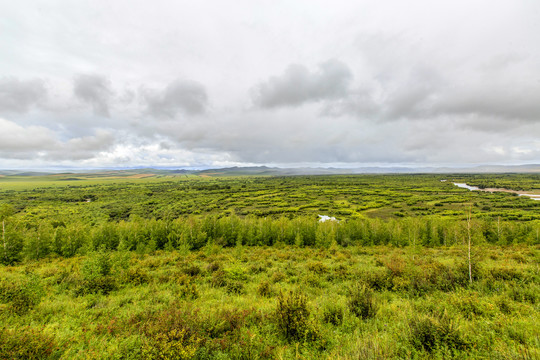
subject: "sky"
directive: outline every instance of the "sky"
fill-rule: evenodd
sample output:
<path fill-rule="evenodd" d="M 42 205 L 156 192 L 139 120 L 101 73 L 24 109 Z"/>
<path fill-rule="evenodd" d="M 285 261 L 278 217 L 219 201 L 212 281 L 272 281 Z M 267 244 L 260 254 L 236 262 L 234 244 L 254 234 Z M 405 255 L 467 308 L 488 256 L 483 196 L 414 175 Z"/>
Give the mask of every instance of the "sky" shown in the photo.
<path fill-rule="evenodd" d="M 434 166 L 511 165 L 540 163 L 540 0 L 463 0 L 443 1 L 423 0 L 332 1 L 310 0 L 229 0 L 166 1 L 112 0 L 0 0 L 0 169 L 73 167 L 80 168 L 165 167 L 197 168 L 264 165 L 286 167 Z"/>

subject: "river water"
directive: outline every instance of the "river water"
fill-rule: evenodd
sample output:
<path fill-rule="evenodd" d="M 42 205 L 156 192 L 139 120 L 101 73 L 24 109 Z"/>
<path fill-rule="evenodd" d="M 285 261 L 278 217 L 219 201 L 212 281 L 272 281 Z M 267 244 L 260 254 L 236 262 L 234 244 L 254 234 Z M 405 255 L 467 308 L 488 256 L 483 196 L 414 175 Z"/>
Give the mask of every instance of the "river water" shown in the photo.
<path fill-rule="evenodd" d="M 507 189 L 491 188 L 485 189 L 481 189 L 475 186 L 471 186 L 466 184 L 467 183 L 459 183 L 453 182 L 454 185 L 458 187 L 467 189 L 471 191 L 475 191 L 496 192 L 502 192 L 515 193 L 519 195 L 517 196 L 525 196 L 530 198 L 534 200 L 540 201 L 540 194 L 531 194 L 523 193 L 518 191 Z"/>

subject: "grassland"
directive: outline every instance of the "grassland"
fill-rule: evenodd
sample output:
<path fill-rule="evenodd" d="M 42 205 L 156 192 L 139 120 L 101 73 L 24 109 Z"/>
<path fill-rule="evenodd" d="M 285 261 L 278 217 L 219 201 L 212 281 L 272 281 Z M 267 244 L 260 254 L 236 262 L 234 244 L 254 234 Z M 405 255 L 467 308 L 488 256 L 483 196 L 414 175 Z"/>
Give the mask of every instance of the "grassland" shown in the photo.
<path fill-rule="evenodd" d="M 538 175 L 428 175 L 248 177 L 216 177 L 116 174 L 69 174 L 57 176 L 23 177 L 0 177 L 0 216 L 3 223 L 0 274 L 0 358 L 13 359 L 405 359 L 410 358 L 533 359 L 540 358 L 540 268 L 540 202 L 506 193 L 473 192 L 453 186 L 451 180 L 479 186 L 535 191 L 540 188 Z M 470 273 L 466 246 L 469 235 L 473 244 Z M 339 221 L 318 222 L 318 213 L 336 217 Z"/>

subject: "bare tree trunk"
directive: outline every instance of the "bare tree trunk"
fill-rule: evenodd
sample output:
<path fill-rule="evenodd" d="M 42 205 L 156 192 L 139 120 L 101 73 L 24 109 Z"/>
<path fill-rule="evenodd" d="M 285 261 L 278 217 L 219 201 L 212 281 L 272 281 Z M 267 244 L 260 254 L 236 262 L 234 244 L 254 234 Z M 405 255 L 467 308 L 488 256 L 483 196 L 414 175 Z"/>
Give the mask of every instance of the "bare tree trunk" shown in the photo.
<path fill-rule="evenodd" d="M 498 216 L 497 227 L 497 238 L 499 244 L 500 241 L 500 216 Z"/>
<path fill-rule="evenodd" d="M 3 245 L 4 255 L 4 259 L 7 259 L 7 246 L 5 238 L 5 220 L 3 220 L 2 223 L 2 235 Z"/>
<path fill-rule="evenodd" d="M 471 254 L 471 209 L 469 209 L 469 211 L 467 219 L 467 223 L 468 241 L 468 258 L 469 276 L 470 284 L 472 284 L 472 273 Z"/>

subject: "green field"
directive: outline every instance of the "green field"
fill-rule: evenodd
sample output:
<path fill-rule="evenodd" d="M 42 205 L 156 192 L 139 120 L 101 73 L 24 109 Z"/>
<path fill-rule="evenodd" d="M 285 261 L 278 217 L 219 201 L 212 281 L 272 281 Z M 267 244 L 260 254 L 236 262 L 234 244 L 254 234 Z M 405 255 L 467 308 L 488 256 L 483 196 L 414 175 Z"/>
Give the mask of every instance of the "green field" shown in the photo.
<path fill-rule="evenodd" d="M 504 188 L 537 193 L 540 189 L 540 175 L 514 174 L 484 175 L 425 175 L 221 176 L 186 174 L 119 172 L 0 177 L 0 219 L 3 225 L 0 263 L 0 359 L 401 359 L 416 358 L 535 359 L 540 357 L 540 201 L 501 192 L 490 193 L 457 188 L 451 182 L 461 182 L 486 188 Z M 319 214 L 335 217 L 336 221 L 319 222 Z"/>

